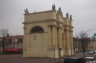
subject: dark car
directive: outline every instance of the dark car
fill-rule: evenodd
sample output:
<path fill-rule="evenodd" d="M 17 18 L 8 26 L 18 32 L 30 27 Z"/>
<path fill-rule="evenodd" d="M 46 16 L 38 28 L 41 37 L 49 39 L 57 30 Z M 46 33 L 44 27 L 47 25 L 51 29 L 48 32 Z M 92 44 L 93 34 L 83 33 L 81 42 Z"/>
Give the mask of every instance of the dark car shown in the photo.
<path fill-rule="evenodd" d="M 71 57 L 69 58 L 65 58 L 63 63 L 86 63 L 85 59 L 81 57 L 80 58 L 78 57 L 79 58 L 75 57 Z"/>

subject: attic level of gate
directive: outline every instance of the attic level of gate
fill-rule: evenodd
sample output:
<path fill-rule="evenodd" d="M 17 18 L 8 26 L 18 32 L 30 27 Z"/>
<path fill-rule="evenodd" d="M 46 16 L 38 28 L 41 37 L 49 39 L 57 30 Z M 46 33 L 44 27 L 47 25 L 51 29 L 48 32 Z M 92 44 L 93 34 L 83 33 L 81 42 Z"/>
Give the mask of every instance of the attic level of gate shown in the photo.
<path fill-rule="evenodd" d="M 24 15 L 25 19 L 24 22 L 26 23 L 27 22 L 31 22 L 44 21 L 51 21 L 49 20 L 53 21 L 52 20 L 63 22 L 64 22 L 65 19 L 67 19 L 71 21 L 72 21 L 72 14 L 71 16 L 70 14 L 71 17 L 69 17 L 69 14 L 67 13 L 66 12 L 66 17 L 63 17 L 63 14 L 60 6 L 59 8 L 56 12 L 55 5 L 52 5 L 52 9 L 47 11 L 37 12 L 29 13 L 28 9 L 25 10 L 25 15 L 24 13 L 25 17 Z"/>

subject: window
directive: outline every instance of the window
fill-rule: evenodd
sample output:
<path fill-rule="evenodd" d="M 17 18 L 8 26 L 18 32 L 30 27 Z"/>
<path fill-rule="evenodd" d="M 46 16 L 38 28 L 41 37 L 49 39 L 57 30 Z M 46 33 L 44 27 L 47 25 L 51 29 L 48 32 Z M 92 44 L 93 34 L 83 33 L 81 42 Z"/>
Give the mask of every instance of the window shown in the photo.
<path fill-rule="evenodd" d="M 15 43 L 18 42 L 18 39 L 15 39 Z"/>
<path fill-rule="evenodd" d="M 43 33 L 44 32 L 43 28 L 42 28 L 38 26 L 37 26 L 33 28 L 32 27 L 31 33 Z"/>

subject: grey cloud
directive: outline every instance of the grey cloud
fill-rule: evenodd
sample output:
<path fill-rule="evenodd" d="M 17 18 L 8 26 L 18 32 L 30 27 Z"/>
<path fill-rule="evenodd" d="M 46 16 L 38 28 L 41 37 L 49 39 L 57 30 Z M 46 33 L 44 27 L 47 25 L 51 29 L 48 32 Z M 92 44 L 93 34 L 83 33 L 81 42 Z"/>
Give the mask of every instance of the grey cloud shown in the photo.
<path fill-rule="evenodd" d="M 96 27 L 95 23 L 96 23 L 95 19 L 96 21 L 95 15 L 96 17 L 96 6 L 95 8 L 96 4 L 96 0 L 0 0 L 0 29 L 3 28 L 8 28 L 13 35 L 16 34 L 23 34 L 23 26 L 22 22 L 24 21 L 24 15 L 23 17 L 24 11 L 25 10 L 23 9 L 28 8 L 29 12 L 34 12 L 34 11 L 36 12 L 50 10 L 53 3 L 54 4 L 56 5 L 56 9 L 58 9 L 59 5 L 62 9 L 64 17 L 66 13 L 68 12 L 70 12 L 68 13 L 73 15 L 73 18 L 74 22 L 73 20 L 74 32 L 74 36 L 80 32 L 81 31 L 86 31 L 90 29 L 94 29 L 90 32 L 88 32 L 91 37 L 92 35 L 92 34 L 96 32 L 96 28 L 94 27 Z M 18 30 L 20 31 L 17 31 Z"/>

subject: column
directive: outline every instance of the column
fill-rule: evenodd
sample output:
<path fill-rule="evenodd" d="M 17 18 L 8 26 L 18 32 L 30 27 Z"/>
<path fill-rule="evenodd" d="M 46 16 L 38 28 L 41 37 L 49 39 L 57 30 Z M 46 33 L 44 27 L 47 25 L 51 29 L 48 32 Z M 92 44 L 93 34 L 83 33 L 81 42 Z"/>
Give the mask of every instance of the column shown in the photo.
<path fill-rule="evenodd" d="M 52 41 L 53 45 L 52 43 L 52 48 L 54 48 L 55 42 L 55 26 L 52 26 L 52 35 L 51 33 L 52 37 Z"/>
<path fill-rule="evenodd" d="M 53 58 L 57 58 L 58 56 L 57 41 L 57 29 L 55 25 L 53 25 L 52 24 L 51 29 L 47 29 L 52 32 L 47 33 L 50 35 L 48 35 L 49 37 L 49 43 L 48 43 L 50 48 L 48 48 L 48 57 Z M 50 47 L 50 45 L 51 45 L 51 46 Z"/>
<path fill-rule="evenodd" d="M 72 53 L 72 43 L 71 40 L 72 42 L 71 38 L 71 34 L 70 29 L 68 30 L 69 34 L 69 54 L 71 57 Z"/>
<path fill-rule="evenodd" d="M 26 47 L 26 37 L 24 33 L 23 45 L 23 57 L 25 57 L 27 56 L 26 53 L 27 55 L 26 50 L 27 52 Z"/>
<path fill-rule="evenodd" d="M 52 47 L 52 26 L 50 24 L 48 27 L 48 39 L 49 37 L 48 48 L 51 49 Z"/>
<path fill-rule="evenodd" d="M 68 31 L 66 30 L 65 36 L 66 42 L 65 47 L 66 53 L 68 56 Z"/>
<path fill-rule="evenodd" d="M 70 46 L 69 39 L 70 41 L 69 36 L 69 32 L 67 28 L 65 31 L 65 40 L 66 38 L 65 43 L 66 41 L 65 46 L 65 55 L 69 56 L 69 55 L 70 50 L 69 52 Z"/>
<path fill-rule="evenodd" d="M 71 37 L 70 28 L 68 32 L 69 32 L 69 55 L 71 55 Z"/>
<path fill-rule="evenodd" d="M 72 55 L 74 55 L 73 43 L 73 31 L 71 31 L 71 45 Z"/>
<path fill-rule="evenodd" d="M 28 33 L 24 34 L 24 38 L 23 45 L 23 57 L 27 57 L 29 55 L 28 50 L 29 46 L 28 48 L 29 43 L 27 43 L 28 37 L 27 39 L 28 34 L 26 34 Z"/>
<path fill-rule="evenodd" d="M 68 51 L 70 57 L 71 55 L 71 39 L 70 30 L 68 29 L 67 31 L 68 35 L 67 33 L 68 37 Z"/>
<path fill-rule="evenodd" d="M 63 53 L 65 56 L 65 50 L 66 52 L 65 47 L 66 49 L 66 44 L 65 39 L 66 41 L 65 36 L 65 30 L 62 31 L 64 31 L 63 34 Z"/>
<path fill-rule="evenodd" d="M 51 33 L 52 37 L 52 41 L 54 47 L 54 44 L 57 48 L 57 29 L 55 25 L 53 25 L 52 28 L 52 35 Z"/>
<path fill-rule="evenodd" d="M 63 30 L 62 35 L 62 48 L 64 48 L 65 40 L 65 35 L 64 37 L 65 33 Z"/>
<path fill-rule="evenodd" d="M 59 40 L 60 42 L 59 35 L 59 26 L 57 29 L 57 48 L 61 47 L 60 46 Z"/>
<path fill-rule="evenodd" d="M 24 28 L 22 29 L 24 29 L 24 33 L 23 44 L 23 50 L 25 53 L 26 47 L 26 28 L 24 24 Z"/>
<path fill-rule="evenodd" d="M 63 42 L 62 35 L 63 37 L 62 33 L 63 35 L 62 28 L 60 28 L 60 41 L 61 45 L 60 43 L 60 48 L 63 48 L 63 43 L 62 40 Z"/>
<path fill-rule="evenodd" d="M 55 48 L 57 48 L 57 27 L 55 25 Z"/>
<path fill-rule="evenodd" d="M 62 41 L 62 31 L 60 27 L 58 29 L 58 48 L 62 48 L 62 44 L 63 46 Z"/>
<path fill-rule="evenodd" d="M 58 30 L 58 53 L 59 57 L 60 57 L 64 56 L 63 49 L 63 44 L 64 46 L 63 39 L 62 35 L 63 37 L 62 33 L 63 35 L 62 27 L 59 27 Z"/>

